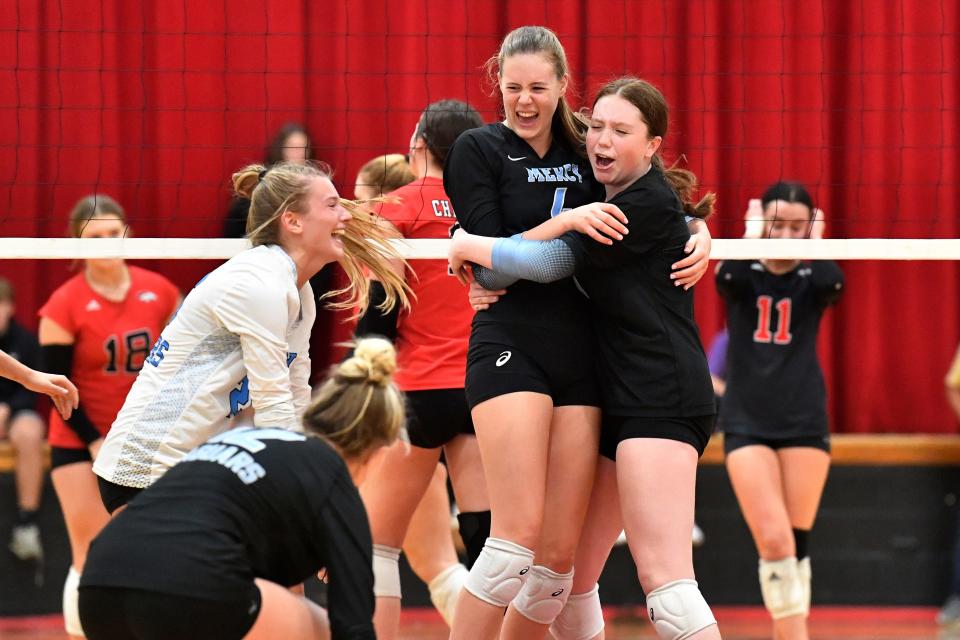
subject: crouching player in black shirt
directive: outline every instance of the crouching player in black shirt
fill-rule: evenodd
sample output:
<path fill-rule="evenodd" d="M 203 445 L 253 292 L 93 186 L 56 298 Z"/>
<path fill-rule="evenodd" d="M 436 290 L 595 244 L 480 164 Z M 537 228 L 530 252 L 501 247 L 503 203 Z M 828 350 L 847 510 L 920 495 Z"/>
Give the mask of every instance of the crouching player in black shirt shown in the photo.
<path fill-rule="evenodd" d="M 715 407 L 710 376 L 693 313 L 693 292 L 670 282 L 671 265 L 682 256 L 689 234 L 683 214 L 704 218 L 712 212 L 714 197 L 711 193 L 695 205 L 690 199 L 696 186 L 695 175 L 682 169 L 664 169 L 657 152 L 667 129 L 667 105 L 661 93 L 650 84 L 632 77 L 609 82 L 597 95 L 586 138 L 586 148 L 596 179 L 605 186 L 608 203 L 615 205 L 626 215 L 627 232 L 620 241 L 607 245 L 573 231 L 551 241 L 530 241 L 519 238 L 482 238 L 457 231 L 451 250 L 451 267 L 458 273 L 465 260 L 493 269 L 496 275 L 547 281 L 573 274 L 589 298 L 598 345 L 596 361 L 602 394 L 601 454 L 617 463 L 601 465 L 576 560 L 577 571 L 595 582 L 622 524 L 647 598 L 647 609 L 660 638 L 719 639 L 717 624 L 695 581 L 690 536 L 693 528 L 696 468 L 713 428 Z M 551 631 L 556 639 L 593 638 L 604 629 L 598 599 L 593 609 L 572 620 L 558 619 Z M 505 285 L 492 277 L 486 288 Z M 596 505 L 606 505 L 606 512 L 596 513 Z M 478 281 L 487 275 L 481 268 Z"/>
<path fill-rule="evenodd" d="M 390 378 L 397 364 L 393 347 L 383 339 L 360 340 L 353 357 L 340 364 L 303 415 L 304 433 L 276 428 L 240 428 L 218 435 L 193 451 L 115 517 L 91 545 L 80 587 L 80 613 L 84 632 L 92 640 L 172 638 L 223 639 L 297 638 L 372 639 L 374 606 L 371 537 L 364 507 L 354 483 L 373 452 L 397 439 L 404 419 L 403 398 Z M 324 568 L 329 582 L 329 619 L 322 608 L 286 589 Z"/>
<path fill-rule="evenodd" d="M 810 605 L 811 573 L 806 540 L 814 522 L 830 465 L 825 384 L 816 353 L 817 333 L 824 310 L 841 296 L 844 275 L 833 261 L 747 260 L 722 262 L 717 273 L 717 288 L 726 301 L 729 333 L 727 390 L 720 414 L 720 423 L 725 432 L 726 468 L 760 556 L 759 577 L 764 602 L 774 621 L 774 637 L 786 640 L 807 639 L 806 620 Z M 769 188 L 762 198 L 765 237 L 795 239 L 821 236 L 823 224 L 806 189 L 798 183 L 780 182 Z"/>

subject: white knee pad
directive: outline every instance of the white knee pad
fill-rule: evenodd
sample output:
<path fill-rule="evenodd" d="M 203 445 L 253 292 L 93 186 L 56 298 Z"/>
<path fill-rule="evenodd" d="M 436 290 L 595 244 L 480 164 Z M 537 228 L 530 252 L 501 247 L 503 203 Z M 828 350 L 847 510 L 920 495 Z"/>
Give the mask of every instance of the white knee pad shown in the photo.
<path fill-rule="evenodd" d="M 374 593 L 376 597 L 385 597 L 402 598 L 399 572 L 399 563 L 400 549 L 374 544 L 373 553 Z"/>
<path fill-rule="evenodd" d="M 702 595 L 695 580 L 683 579 L 671 582 L 656 589 L 646 596 L 647 610 L 658 637 L 664 640 L 683 640 L 703 629 L 717 623 L 711 610 Z"/>
<path fill-rule="evenodd" d="M 796 615 L 806 615 L 807 611 L 806 596 L 796 557 L 789 557 L 774 561 L 759 560 L 759 578 L 764 604 L 774 620 Z"/>
<path fill-rule="evenodd" d="M 596 584 L 591 591 L 581 594 L 571 594 L 560 614 L 554 621 L 549 630 L 555 640 L 590 640 L 602 632 L 604 628 L 604 622 L 601 604 L 599 597 L 599 588 Z"/>
<path fill-rule="evenodd" d="M 506 540 L 489 537 L 471 570 L 464 586 L 471 594 L 490 604 L 505 608 L 519 593 L 531 568 L 534 555 L 531 550 Z"/>
<path fill-rule="evenodd" d="M 81 575 L 72 565 L 68 572 L 63 591 L 63 609 L 65 628 L 66 632 L 73 636 L 85 637 L 81 624 L 80 619 L 78 603 L 78 589 Z"/>
<path fill-rule="evenodd" d="M 812 569 L 809 556 L 798 561 L 798 571 L 804 593 L 804 597 L 805 613 L 809 614 L 811 604 L 812 588 Z"/>
<path fill-rule="evenodd" d="M 464 565 L 457 563 L 446 569 L 431 580 L 428 586 L 431 601 L 448 626 L 452 626 L 453 619 L 457 600 L 469 573 Z"/>
<path fill-rule="evenodd" d="M 552 624 L 564 607 L 569 597 L 573 582 L 573 571 L 563 574 L 559 574 L 544 566 L 533 565 L 522 588 L 513 601 L 513 605 L 517 612 L 529 619 L 540 624 Z"/>

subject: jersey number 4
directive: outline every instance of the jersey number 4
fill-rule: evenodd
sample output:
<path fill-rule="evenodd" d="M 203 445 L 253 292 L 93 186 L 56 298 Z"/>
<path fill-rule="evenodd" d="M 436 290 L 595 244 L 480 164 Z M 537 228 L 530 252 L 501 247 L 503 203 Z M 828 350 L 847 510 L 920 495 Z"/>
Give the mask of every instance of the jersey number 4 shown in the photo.
<path fill-rule="evenodd" d="M 758 317 L 758 324 L 753 336 L 754 341 L 760 343 L 773 343 L 781 345 L 789 344 L 793 338 L 790 331 L 792 304 L 791 298 L 784 298 L 777 301 L 775 305 L 777 313 L 777 324 L 776 333 L 772 333 L 771 320 L 771 313 L 774 306 L 772 297 L 763 295 L 757 298 Z"/>
<path fill-rule="evenodd" d="M 564 207 L 565 197 L 567 191 L 567 187 L 557 187 L 555 191 L 550 213 L 551 218 L 555 217 L 562 212 L 570 209 Z"/>

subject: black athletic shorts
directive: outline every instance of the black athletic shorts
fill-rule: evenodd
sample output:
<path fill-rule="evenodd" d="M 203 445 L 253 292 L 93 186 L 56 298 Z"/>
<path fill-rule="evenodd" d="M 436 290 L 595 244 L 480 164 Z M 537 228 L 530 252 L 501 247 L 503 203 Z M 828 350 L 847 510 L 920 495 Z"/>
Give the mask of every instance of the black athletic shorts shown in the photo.
<path fill-rule="evenodd" d="M 615 461 L 617 448 L 620 442 L 634 438 L 656 438 L 674 440 L 689 444 L 696 449 L 699 455 L 703 454 L 714 428 L 715 414 L 693 417 L 648 417 L 614 416 L 605 414 L 602 418 L 600 444 L 600 454 L 609 459 Z"/>
<path fill-rule="evenodd" d="M 90 586 L 81 586 L 79 590 L 79 609 L 82 626 L 88 640 L 207 640 L 214 638 L 221 640 L 241 640 L 253 626 L 261 607 L 261 594 L 255 584 L 251 584 L 251 591 L 245 599 L 234 601 L 222 601 L 160 593 L 130 588 Z"/>
<path fill-rule="evenodd" d="M 108 513 L 112 515 L 116 510 L 126 505 L 135 497 L 141 493 L 144 489 L 130 487 L 117 484 L 97 476 L 98 487 L 102 502 Z"/>
<path fill-rule="evenodd" d="M 408 410 L 407 415 L 408 420 L 407 427 L 410 444 L 423 448 L 438 448 L 449 442 L 455 437 L 462 434 L 472 435 L 475 433 L 464 389 L 453 389 L 421 390 L 406 392 Z"/>
<path fill-rule="evenodd" d="M 468 402 L 471 408 L 489 399 L 515 392 L 533 392 L 551 396 L 554 406 L 600 406 L 599 385 L 596 378 L 592 340 L 570 340 L 561 346 L 554 339 L 539 345 L 534 341 L 522 349 L 495 343 L 471 341 L 468 353 L 465 389 Z"/>
<path fill-rule="evenodd" d="M 726 433 L 724 437 L 724 450 L 726 454 L 743 447 L 754 445 L 760 445 L 776 450 L 784 448 L 799 447 L 815 448 L 830 453 L 831 448 L 829 435 L 816 435 L 779 439 L 773 439 L 734 433 Z"/>
<path fill-rule="evenodd" d="M 77 449 L 52 446 L 50 447 L 51 463 L 51 469 L 55 469 L 59 467 L 81 462 L 88 462 L 92 463 L 92 457 L 87 447 Z"/>

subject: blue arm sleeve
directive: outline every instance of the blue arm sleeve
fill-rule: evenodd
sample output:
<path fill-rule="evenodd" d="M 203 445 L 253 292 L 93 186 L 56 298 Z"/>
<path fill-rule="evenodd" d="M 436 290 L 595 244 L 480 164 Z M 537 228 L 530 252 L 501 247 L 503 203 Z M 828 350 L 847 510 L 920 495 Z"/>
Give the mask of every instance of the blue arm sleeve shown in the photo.
<path fill-rule="evenodd" d="M 494 270 L 484 267 L 476 265 L 471 265 L 475 281 L 483 288 L 491 291 L 503 289 L 515 283 L 519 278 L 503 274 Z"/>
<path fill-rule="evenodd" d="M 541 283 L 553 282 L 572 275 L 576 267 L 576 260 L 574 252 L 566 243 L 559 239 L 547 241 L 530 241 L 515 236 L 508 238 L 501 238 L 495 242 L 492 254 L 492 269 L 500 274 Z"/>

